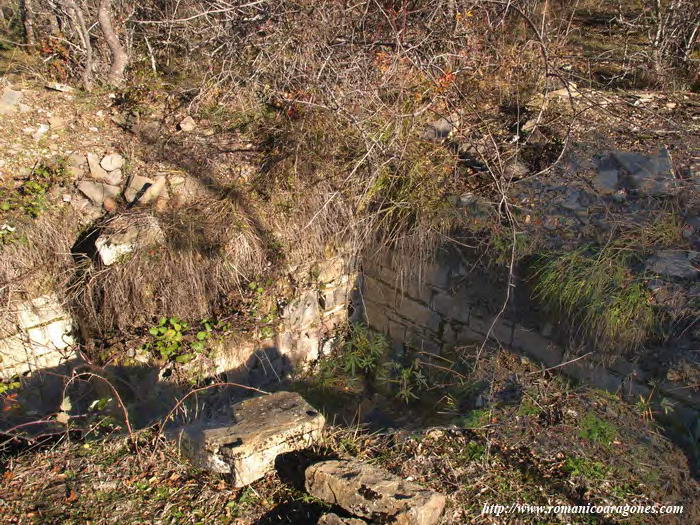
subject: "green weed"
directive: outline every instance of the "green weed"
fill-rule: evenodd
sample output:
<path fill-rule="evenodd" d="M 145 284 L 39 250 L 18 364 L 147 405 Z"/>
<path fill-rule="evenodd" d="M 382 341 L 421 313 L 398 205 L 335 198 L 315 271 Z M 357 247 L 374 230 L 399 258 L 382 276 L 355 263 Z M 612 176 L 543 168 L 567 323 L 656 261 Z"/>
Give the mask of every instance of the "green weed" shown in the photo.
<path fill-rule="evenodd" d="M 202 321 L 202 329 L 192 333 L 188 324 L 175 317 L 163 317 L 156 326 L 150 328 L 149 333 L 154 339 L 144 344 L 144 349 L 158 355 L 165 360 L 173 360 L 178 363 L 186 363 L 192 360 L 196 355 L 204 353 L 206 346 L 206 341 L 211 337 L 213 330 L 213 325 L 207 320 Z"/>
<path fill-rule="evenodd" d="M 350 326 L 343 345 L 341 358 L 342 362 L 342 367 L 345 373 L 355 376 L 360 373 L 367 374 L 372 374 L 377 368 L 382 357 L 388 352 L 389 346 L 387 339 L 381 334 L 373 331 L 365 325 L 359 324 L 352 324 Z"/>
<path fill-rule="evenodd" d="M 586 439 L 591 442 L 606 445 L 610 445 L 617 435 L 617 428 L 612 424 L 600 418 L 594 413 L 589 410 L 582 420 L 579 426 L 579 437 Z"/>
<path fill-rule="evenodd" d="M 387 363 L 387 373 L 382 375 L 378 379 L 391 385 L 395 386 L 395 397 L 406 403 L 419 399 L 418 392 L 428 389 L 428 384 L 427 379 L 422 369 L 421 364 L 419 359 L 415 359 L 409 366 L 404 366 L 400 363 L 394 361 Z"/>
<path fill-rule="evenodd" d="M 518 415 L 525 416 L 535 416 L 539 415 L 543 410 L 538 406 L 529 400 L 528 399 L 524 399 L 519 407 L 518 411 Z"/>
<path fill-rule="evenodd" d="M 599 480 L 604 478 L 608 470 L 604 464 L 580 457 L 568 457 L 564 465 L 564 471 L 568 473 L 572 476 L 580 476 L 588 480 Z"/>
<path fill-rule="evenodd" d="M 467 429 L 474 429 L 484 427 L 488 422 L 490 413 L 488 409 L 477 409 L 471 411 L 466 415 L 457 419 L 456 424 L 461 427 Z"/>

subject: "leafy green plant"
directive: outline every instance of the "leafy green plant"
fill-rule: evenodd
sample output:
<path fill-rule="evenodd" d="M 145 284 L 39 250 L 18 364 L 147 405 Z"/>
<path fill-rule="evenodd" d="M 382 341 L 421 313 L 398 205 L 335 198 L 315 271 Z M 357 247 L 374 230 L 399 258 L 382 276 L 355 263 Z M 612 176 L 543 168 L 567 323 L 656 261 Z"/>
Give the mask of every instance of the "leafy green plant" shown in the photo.
<path fill-rule="evenodd" d="M 419 398 L 417 392 L 428 389 L 427 379 L 421 367 L 420 360 L 416 359 L 408 366 L 404 366 L 400 363 L 393 361 L 387 364 L 387 373 L 380 378 L 385 382 L 396 386 L 396 390 L 394 396 L 406 403 Z"/>
<path fill-rule="evenodd" d="M 524 399 L 521 404 L 518 410 L 518 414 L 522 416 L 535 416 L 539 415 L 542 411 L 542 409 L 534 403 L 528 399 Z"/>
<path fill-rule="evenodd" d="M 617 428 L 612 424 L 600 418 L 594 413 L 590 411 L 586 413 L 579 426 L 579 437 L 586 439 L 589 441 L 605 445 L 610 445 L 617 435 Z"/>
<path fill-rule="evenodd" d="M 33 218 L 38 217 L 47 207 L 46 196 L 50 188 L 65 181 L 65 159 L 59 159 L 38 164 L 33 170 L 28 179 L 24 181 L 16 192 L 4 192 L 0 187 L 0 216 L 5 213 L 17 212 L 28 215 Z"/>
<path fill-rule="evenodd" d="M 457 419 L 456 424 L 463 428 L 470 429 L 480 428 L 486 425 L 489 419 L 489 409 L 476 409 L 471 411 L 467 414 Z"/>
<path fill-rule="evenodd" d="M 145 349 L 158 355 L 165 360 L 173 360 L 179 363 L 186 363 L 192 360 L 196 355 L 204 352 L 206 348 L 206 342 L 211 336 L 213 329 L 212 324 L 207 320 L 202 321 L 202 329 L 193 334 L 189 334 L 190 326 L 176 317 L 162 317 L 157 325 L 150 328 L 149 333 L 154 339 L 144 345 Z"/>
<path fill-rule="evenodd" d="M 486 449 L 484 445 L 475 441 L 469 441 L 461 454 L 461 458 L 470 461 L 477 461 L 481 459 L 486 453 Z"/>
<path fill-rule="evenodd" d="M 13 380 L 9 381 L 0 381 L 0 395 L 4 394 L 7 392 L 20 388 L 21 385 L 19 381 Z"/>
<path fill-rule="evenodd" d="M 346 373 L 355 376 L 360 373 L 369 374 L 373 373 L 377 368 L 382 357 L 388 352 L 389 346 L 387 339 L 383 335 L 373 331 L 365 325 L 359 324 L 354 324 L 349 327 L 342 350 L 342 367 Z"/>

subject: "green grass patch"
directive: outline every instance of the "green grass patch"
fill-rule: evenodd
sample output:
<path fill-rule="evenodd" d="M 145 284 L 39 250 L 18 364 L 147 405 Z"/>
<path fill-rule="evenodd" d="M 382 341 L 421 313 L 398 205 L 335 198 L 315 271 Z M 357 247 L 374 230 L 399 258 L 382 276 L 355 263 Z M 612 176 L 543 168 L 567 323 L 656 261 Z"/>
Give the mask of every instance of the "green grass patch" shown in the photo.
<path fill-rule="evenodd" d="M 602 463 L 590 460 L 586 458 L 578 457 L 570 457 L 566 459 L 564 466 L 564 471 L 568 473 L 572 476 L 580 476 L 588 480 L 599 480 L 604 478 L 608 471 L 607 467 Z"/>
<path fill-rule="evenodd" d="M 593 339 L 601 349 L 622 351 L 635 349 L 656 333 L 656 318 L 651 302 L 651 294 L 641 279 L 634 275 L 630 267 L 635 256 L 634 252 L 619 246 L 611 246 L 601 249 L 585 246 L 571 252 L 553 254 L 542 257 L 536 262 L 533 276 L 535 297 L 552 311 L 568 318 L 572 325 L 581 325 L 579 331 Z"/>
<path fill-rule="evenodd" d="M 477 409 L 471 411 L 467 414 L 457 419 L 454 424 L 466 429 L 474 429 L 484 427 L 489 421 L 489 409 Z"/>
<path fill-rule="evenodd" d="M 583 438 L 591 442 L 601 444 L 606 446 L 611 444 L 618 434 L 617 429 L 614 425 L 600 418 L 594 413 L 590 411 L 586 413 L 579 426 L 579 437 Z"/>

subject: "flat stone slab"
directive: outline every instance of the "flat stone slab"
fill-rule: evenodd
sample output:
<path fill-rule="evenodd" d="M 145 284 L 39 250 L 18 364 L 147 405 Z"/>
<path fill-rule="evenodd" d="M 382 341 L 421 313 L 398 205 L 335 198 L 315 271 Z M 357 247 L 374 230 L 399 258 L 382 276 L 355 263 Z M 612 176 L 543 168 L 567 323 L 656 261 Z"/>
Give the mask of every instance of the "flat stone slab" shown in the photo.
<path fill-rule="evenodd" d="M 656 274 L 683 279 L 692 279 L 697 277 L 700 272 L 694 261 L 700 255 L 696 252 L 689 252 L 670 250 L 663 250 L 658 252 L 648 259 L 645 264 L 645 269 Z"/>
<path fill-rule="evenodd" d="M 15 112 L 20 101 L 22 96 L 22 92 L 14 90 L 6 86 L 0 93 L 0 114 L 7 114 Z"/>
<path fill-rule="evenodd" d="M 312 495 L 329 503 L 337 505 L 355 515 L 377 521 L 407 525 L 430 525 L 438 523 L 445 506 L 445 496 L 414 483 L 406 481 L 381 468 L 354 460 L 331 460 L 314 464 L 306 469 L 306 489 Z"/>
<path fill-rule="evenodd" d="M 80 192 L 88 198 L 91 202 L 97 206 L 102 206 L 106 198 L 117 199 L 122 190 L 117 186 L 113 186 L 102 182 L 98 182 L 85 180 L 80 182 L 77 187 Z"/>
<path fill-rule="evenodd" d="M 319 441 L 326 419 L 298 394 L 290 392 L 278 392 L 246 400 L 232 406 L 232 422 L 204 421 L 185 427 L 180 433 L 180 441 L 183 452 L 198 466 L 219 473 L 233 474 L 235 487 L 243 487 L 263 477 L 274 469 L 276 458 L 282 454 L 306 448 Z"/>

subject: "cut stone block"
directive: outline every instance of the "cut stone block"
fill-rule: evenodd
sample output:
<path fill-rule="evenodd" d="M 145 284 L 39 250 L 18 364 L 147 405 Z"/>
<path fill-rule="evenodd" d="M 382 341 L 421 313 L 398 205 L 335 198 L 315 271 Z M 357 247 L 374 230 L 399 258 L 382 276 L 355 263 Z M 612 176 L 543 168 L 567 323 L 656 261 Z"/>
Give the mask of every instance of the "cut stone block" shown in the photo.
<path fill-rule="evenodd" d="M 76 356 L 73 346 L 75 342 L 72 335 L 73 321 L 69 313 L 63 309 L 55 295 L 48 294 L 20 304 L 18 309 L 16 326 L 3 326 L 0 332 L 0 378 L 5 379 L 43 368 L 54 367 Z"/>
<path fill-rule="evenodd" d="M 298 393 L 278 392 L 272 394 L 245 400 L 233 406 L 233 422 L 209 421 L 199 422 L 184 428 L 180 434 L 183 452 L 198 466 L 219 473 L 233 473 L 235 487 L 243 487 L 261 478 L 274 469 L 275 459 L 282 454 L 306 448 L 319 441 L 326 419 L 310 405 Z"/>
<path fill-rule="evenodd" d="M 338 505 L 352 514 L 373 520 L 406 525 L 430 525 L 438 523 L 445 506 L 445 496 L 402 479 L 381 468 L 354 460 L 330 460 L 312 465 L 306 469 L 306 489 L 312 495 L 332 504 Z"/>

